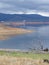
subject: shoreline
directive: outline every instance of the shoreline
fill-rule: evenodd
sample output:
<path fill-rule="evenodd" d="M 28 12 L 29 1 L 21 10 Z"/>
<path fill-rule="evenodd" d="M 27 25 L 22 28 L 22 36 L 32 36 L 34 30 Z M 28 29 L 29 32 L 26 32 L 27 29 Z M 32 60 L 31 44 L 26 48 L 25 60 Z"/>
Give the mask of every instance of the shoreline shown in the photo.
<path fill-rule="evenodd" d="M 4 48 L 0 48 L 0 51 L 11 52 L 20 52 L 24 53 L 22 52 L 27 53 L 39 54 L 49 54 L 49 50 L 48 52 L 40 50 L 32 50 L 31 52 L 31 50 L 19 49 L 10 49 Z"/>
<path fill-rule="evenodd" d="M 13 36 L 22 34 L 31 33 L 34 31 L 30 30 L 29 30 L 21 28 L 15 28 L 7 26 L 0 24 L 0 40 L 5 40 Z"/>
<path fill-rule="evenodd" d="M 24 50 L 18 49 L 6 49 L 8 48 L 4 49 L 6 48 L 0 48 L 0 51 L 11 52 L 30 52 L 28 50 Z"/>

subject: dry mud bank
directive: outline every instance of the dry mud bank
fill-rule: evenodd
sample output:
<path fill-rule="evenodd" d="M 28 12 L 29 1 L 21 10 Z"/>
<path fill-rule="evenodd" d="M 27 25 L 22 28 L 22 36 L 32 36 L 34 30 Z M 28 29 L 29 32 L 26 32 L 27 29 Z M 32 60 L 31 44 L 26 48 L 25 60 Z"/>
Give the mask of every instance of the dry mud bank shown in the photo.
<path fill-rule="evenodd" d="M 3 40 L 15 35 L 23 34 L 27 33 L 31 33 L 33 31 L 24 29 L 19 28 L 7 27 L 9 26 L 1 25 L 0 23 L 0 40 Z"/>

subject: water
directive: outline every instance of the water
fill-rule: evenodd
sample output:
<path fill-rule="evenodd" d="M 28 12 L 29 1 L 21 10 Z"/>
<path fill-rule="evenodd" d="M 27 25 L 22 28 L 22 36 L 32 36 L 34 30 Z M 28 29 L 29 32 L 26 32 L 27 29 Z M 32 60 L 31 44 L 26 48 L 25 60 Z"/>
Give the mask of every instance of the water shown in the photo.
<path fill-rule="evenodd" d="M 31 33 L 25 34 L 23 34 L 15 36 L 6 40 L 0 40 L 0 48 L 4 48 L 17 49 L 31 49 L 29 48 L 36 49 L 34 48 L 39 49 L 40 49 L 40 48 L 42 44 L 44 48 L 49 48 L 49 26 L 35 27 L 26 26 L 25 28 L 30 30 L 34 30 L 36 31 Z"/>

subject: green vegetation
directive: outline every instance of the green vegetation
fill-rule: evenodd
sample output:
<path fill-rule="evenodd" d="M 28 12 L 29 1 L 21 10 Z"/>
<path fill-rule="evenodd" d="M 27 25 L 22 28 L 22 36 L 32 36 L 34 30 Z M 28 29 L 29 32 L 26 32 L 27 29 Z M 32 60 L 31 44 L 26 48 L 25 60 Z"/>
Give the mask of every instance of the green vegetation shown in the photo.
<path fill-rule="evenodd" d="M 17 52 L 10 52 L 0 51 L 0 55 L 3 55 L 16 57 L 25 57 L 35 59 L 49 59 L 49 54 L 48 53 L 44 54 L 40 53 L 41 54 L 35 53 L 37 54 L 33 53 L 29 53 Z"/>

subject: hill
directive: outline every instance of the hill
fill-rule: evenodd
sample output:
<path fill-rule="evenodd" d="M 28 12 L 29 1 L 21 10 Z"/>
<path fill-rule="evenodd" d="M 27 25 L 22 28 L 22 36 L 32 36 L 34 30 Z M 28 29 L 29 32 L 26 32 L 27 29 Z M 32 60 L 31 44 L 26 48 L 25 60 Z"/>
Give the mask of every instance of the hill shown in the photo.
<path fill-rule="evenodd" d="M 25 21 L 23 20 L 30 22 L 31 21 L 32 22 L 36 22 L 34 21 L 38 22 L 42 22 L 40 21 L 45 22 L 49 22 L 49 17 L 47 17 L 35 14 L 6 14 L 0 13 L 0 21 L 10 21 L 8 22 L 12 21 L 16 22 L 17 21 Z"/>

